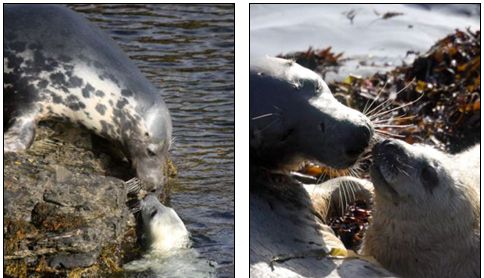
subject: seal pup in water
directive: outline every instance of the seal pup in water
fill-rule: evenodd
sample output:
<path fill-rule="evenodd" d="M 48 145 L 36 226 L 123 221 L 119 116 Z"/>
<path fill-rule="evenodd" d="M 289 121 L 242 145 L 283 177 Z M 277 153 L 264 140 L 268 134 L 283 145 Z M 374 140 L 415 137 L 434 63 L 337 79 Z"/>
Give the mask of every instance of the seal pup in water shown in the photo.
<path fill-rule="evenodd" d="M 158 90 L 154 88 L 116 44 L 113 40 L 78 14 L 62 6 L 30 5 L 4 5 L 4 127 L 4 152 L 15 152 L 27 149 L 34 140 L 36 126 L 39 121 L 58 118 L 83 125 L 97 134 L 116 143 L 129 159 L 136 170 L 137 176 L 143 180 L 147 190 L 161 189 L 165 179 L 164 169 L 171 139 L 172 129 L 170 114 Z"/>
<path fill-rule="evenodd" d="M 163 277 L 215 277 L 215 263 L 201 257 L 199 253 L 191 247 L 190 233 L 186 228 L 183 222 L 177 214 L 174 209 L 163 205 L 154 194 L 148 194 L 141 189 L 139 180 L 135 178 L 127 182 L 128 186 L 128 197 L 134 197 L 139 199 L 132 199 L 129 204 L 136 218 L 136 227 L 138 238 L 138 242 L 146 252 L 141 259 L 130 262 L 122 267 L 126 270 L 134 272 L 149 272 L 150 276 Z"/>
<path fill-rule="evenodd" d="M 475 146 L 464 152 L 454 155 L 446 154 L 424 145 L 410 145 L 400 140 L 386 140 L 374 146 L 373 152 L 374 162 L 371 168 L 371 175 L 375 193 L 372 221 L 365 235 L 361 253 L 372 256 L 386 268 L 404 277 L 480 277 L 480 145 Z"/>

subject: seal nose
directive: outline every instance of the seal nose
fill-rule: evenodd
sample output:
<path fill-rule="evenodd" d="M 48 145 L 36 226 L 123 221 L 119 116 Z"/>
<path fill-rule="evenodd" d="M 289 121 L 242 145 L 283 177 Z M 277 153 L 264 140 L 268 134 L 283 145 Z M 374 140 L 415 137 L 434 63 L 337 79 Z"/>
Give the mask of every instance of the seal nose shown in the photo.
<path fill-rule="evenodd" d="M 378 152 L 383 150 L 390 151 L 397 151 L 399 148 L 397 142 L 393 140 L 389 139 L 386 139 L 376 144 L 374 148 Z"/>
<path fill-rule="evenodd" d="M 387 153 L 389 157 L 392 157 L 403 154 L 403 149 L 401 145 L 397 141 L 390 139 L 386 139 L 376 144 L 372 150 L 374 157 L 378 157 Z"/>
<path fill-rule="evenodd" d="M 373 133 L 371 126 L 367 124 L 365 124 L 355 127 L 357 128 L 353 127 L 353 131 L 350 136 L 348 136 L 344 145 L 348 146 L 345 151 L 345 156 L 350 159 L 356 159 L 368 146 Z"/>

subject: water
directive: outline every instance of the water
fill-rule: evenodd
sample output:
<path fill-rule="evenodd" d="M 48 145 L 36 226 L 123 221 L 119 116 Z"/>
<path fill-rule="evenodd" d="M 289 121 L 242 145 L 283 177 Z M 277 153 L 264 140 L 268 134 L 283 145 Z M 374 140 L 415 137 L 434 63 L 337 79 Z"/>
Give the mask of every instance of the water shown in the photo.
<path fill-rule="evenodd" d="M 476 4 L 461 5 L 425 4 L 416 5 L 390 4 L 345 4 L 287 5 L 258 5 L 250 6 L 250 48 L 251 58 L 263 55 L 275 55 L 296 51 L 305 51 L 311 46 L 317 50 L 331 46 L 334 53 L 344 52 L 344 57 L 351 58 L 340 69 L 338 74 L 331 74 L 325 77 L 326 81 L 345 78 L 350 73 L 362 75 L 368 75 L 377 71 L 383 71 L 390 70 L 403 62 L 410 63 L 415 59 L 415 55 L 406 55 L 409 50 L 424 53 L 438 40 L 453 32 L 457 28 L 464 30 L 469 27 L 473 30 L 480 30 L 480 6 Z M 402 13 L 400 15 L 385 19 L 380 19 L 387 12 Z"/>
<path fill-rule="evenodd" d="M 183 220 L 192 235 L 193 247 L 201 256 L 217 263 L 217 273 L 219 277 L 234 277 L 234 87 L 234 9 L 232 5 L 192 5 L 82 5 L 70 6 L 107 32 L 125 51 L 154 85 L 160 89 L 172 115 L 174 134 L 174 144 L 171 152 L 178 171 L 171 197 L 171 205 Z"/>

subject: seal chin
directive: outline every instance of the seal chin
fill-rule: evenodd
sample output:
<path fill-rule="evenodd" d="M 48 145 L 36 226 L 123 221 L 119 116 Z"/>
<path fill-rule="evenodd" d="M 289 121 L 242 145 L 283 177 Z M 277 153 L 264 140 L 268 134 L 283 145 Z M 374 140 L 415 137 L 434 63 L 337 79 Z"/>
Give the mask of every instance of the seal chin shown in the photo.
<path fill-rule="evenodd" d="M 378 193 L 383 197 L 390 200 L 394 201 L 394 202 L 398 200 L 399 195 L 398 193 L 392 186 L 384 177 L 379 168 L 378 165 L 373 164 L 370 168 L 370 175 L 376 191 Z"/>

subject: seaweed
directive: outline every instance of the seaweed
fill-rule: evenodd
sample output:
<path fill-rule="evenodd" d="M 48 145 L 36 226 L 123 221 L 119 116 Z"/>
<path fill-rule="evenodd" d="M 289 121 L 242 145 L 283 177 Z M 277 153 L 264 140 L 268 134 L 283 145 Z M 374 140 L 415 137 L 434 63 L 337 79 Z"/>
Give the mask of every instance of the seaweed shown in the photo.
<path fill-rule="evenodd" d="M 409 51 L 406 55 L 413 54 L 417 57 L 411 65 L 404 64 L 386 73 L 376 73 L 368 77 L 349 75 L 341 81 L 335 81 L 328 84 L 333 93 L 342 103 L 361 111 L 370 118 L 375 127 L 376 137 L 381 138 L 389 137 L 403 140 L 410 144 L 419 143 L 431 145 L 443 151 L 454 153 L 462 151 L 480 141 L 480 29 L 474 32 L 469 29 L 464 31 L 458 30 L 435 43 L 426 53 L 422 54 Z M 348 249 L 357 249 L 368 223 L 369 211 L 358 202 L 347 205 L 346 214 L 330 219 L 330 225 Z M 341 55 L 332 53 L 329 46 L 321 51 L 311 49 L 305 52 L 298 52 L 279 56 L 291 59 L 323 75 L 330 70 L 336 71 L 346 59 Z M 301 168 L 302 173 L 314 176 L 320 181 L 340 175 L 346 175 L 348 171 L 332 171 L 322 166 L 309 164 Z M 364 171 L 369 164 L 368 160 L 359 162 Z M 363 171 L 363 178 L 369 175 Z"/>

